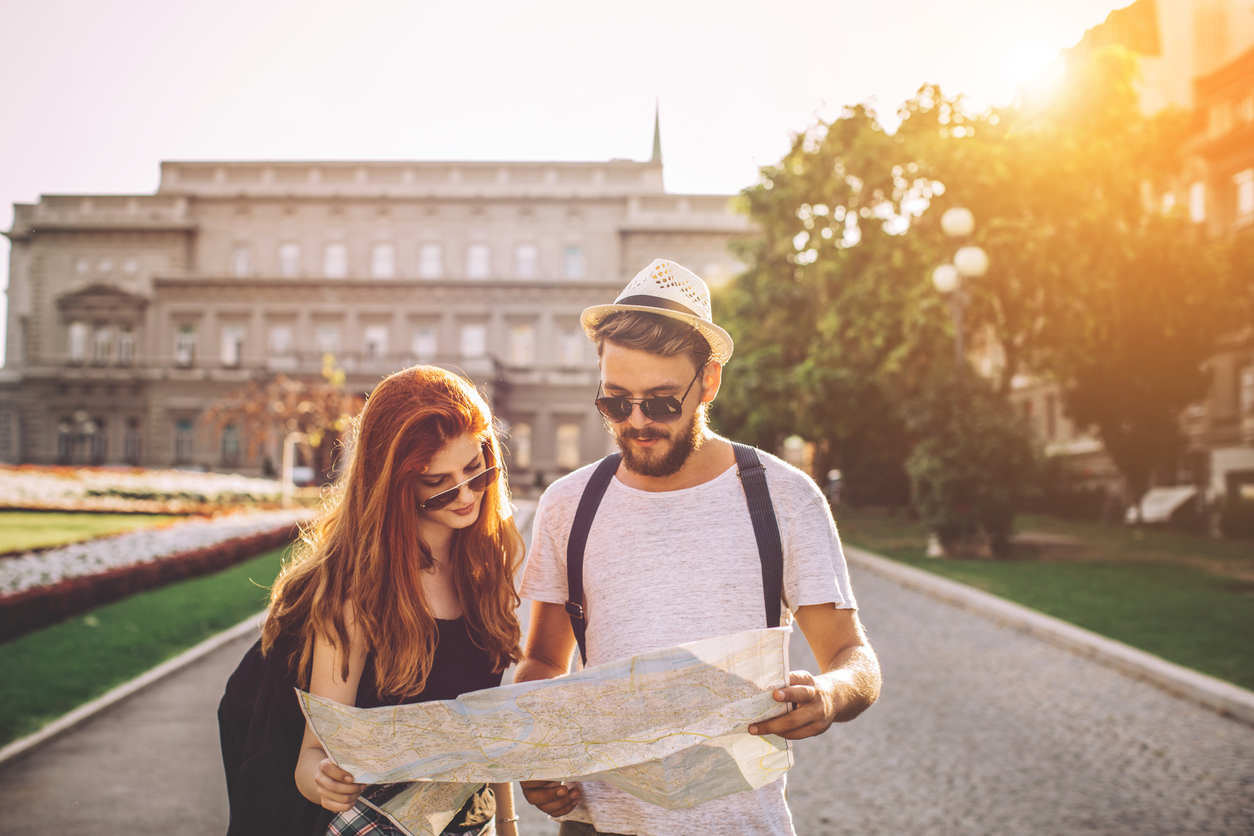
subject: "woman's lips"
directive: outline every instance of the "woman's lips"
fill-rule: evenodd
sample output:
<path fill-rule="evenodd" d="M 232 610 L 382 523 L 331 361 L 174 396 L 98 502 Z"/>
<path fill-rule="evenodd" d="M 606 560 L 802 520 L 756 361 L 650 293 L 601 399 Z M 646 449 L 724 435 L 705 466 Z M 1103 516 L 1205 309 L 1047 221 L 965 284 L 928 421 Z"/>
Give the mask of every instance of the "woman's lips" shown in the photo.
<path fill-rule="evenodd" d="M 468 516 L 475 510 L 475 503 L 472 503 L 461 509 L 452 509 L 452 512 L 461 516 Z"/>

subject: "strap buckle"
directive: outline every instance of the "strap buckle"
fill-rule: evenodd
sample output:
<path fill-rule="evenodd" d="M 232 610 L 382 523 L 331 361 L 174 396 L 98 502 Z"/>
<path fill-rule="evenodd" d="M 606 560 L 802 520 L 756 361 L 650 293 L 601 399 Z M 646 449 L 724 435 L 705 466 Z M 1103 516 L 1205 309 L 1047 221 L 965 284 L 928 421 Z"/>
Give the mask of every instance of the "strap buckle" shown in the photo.
<path fill-rule="evenodd" d="M 583 621 L 585 618 L 584 611 L 582 605 L 568 600 L 564 605 L 566 613 L 572 618 Z"/>

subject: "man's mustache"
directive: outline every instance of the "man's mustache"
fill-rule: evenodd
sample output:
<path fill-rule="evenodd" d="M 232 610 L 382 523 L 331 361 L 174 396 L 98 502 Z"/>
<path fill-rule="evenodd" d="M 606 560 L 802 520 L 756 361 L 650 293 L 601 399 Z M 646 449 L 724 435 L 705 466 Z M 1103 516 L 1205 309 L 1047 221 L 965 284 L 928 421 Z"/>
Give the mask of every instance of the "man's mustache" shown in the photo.
<path fill-rule="evenodd" d="M 624 438 L 640 440 L 647 440 L 667 438 L 668 434 L 664 432 L 644 430 L 629 427 L 621 431 L 620 435 Z"/>

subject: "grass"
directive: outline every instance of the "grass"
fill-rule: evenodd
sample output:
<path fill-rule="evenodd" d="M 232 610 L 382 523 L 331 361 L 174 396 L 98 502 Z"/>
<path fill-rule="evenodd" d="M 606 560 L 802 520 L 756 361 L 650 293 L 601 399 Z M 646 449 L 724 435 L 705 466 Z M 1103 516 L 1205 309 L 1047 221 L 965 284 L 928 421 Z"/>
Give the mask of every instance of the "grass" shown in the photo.
<path fill-rule="evenodd" d="M 121 533 L 179 519 L 180 517 L 164 515 L 107 514 L 60 512 L 0 511 L 0 554 L 61 545 L 83 541 L 106 535 Z"/>
<path fill-rule="evenodd" d="M 1010 560 L 929 559 L 924 556 L 927 531 L 922 524 L 874 510 L 840 508 L 837 516 L 842 538 L 850 544 L 982 589 L 1180 664 L 1254 690 L 1254 558 L 1254 545 L 1171 532 L 1079 523 L 1038 516 L 1020 517 L 1017 530 L 1068 538 L 1072 541 L 1051 547 L 1019 547 Z"/>
<path fill-rule="evenodd" d="M 286 549 L 277 549 L 220 572 L 140 594 L 0 645 L 0 746 L 35 731 L 74 708 L 127 681 L 264 608 L 268 586 L 276 576 Z"/>

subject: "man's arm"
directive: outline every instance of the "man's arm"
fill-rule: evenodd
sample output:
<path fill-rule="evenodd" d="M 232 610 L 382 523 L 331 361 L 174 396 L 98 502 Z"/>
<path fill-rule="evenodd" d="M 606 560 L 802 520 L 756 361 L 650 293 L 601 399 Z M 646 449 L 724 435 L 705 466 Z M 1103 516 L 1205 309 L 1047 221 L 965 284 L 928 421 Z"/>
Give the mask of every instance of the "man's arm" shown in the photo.
<path fill-rule="evenodd" d="M 518 664 L 514 678 L 515 682 L 551 679 L 565 675 L 568 671 L 572 654 L 576 645 L 572 627 L 563 605 L 532 600 L 524 658 Z M 567 814 L 576 806 L 580 796 L 577 784 L 568 785 L 553 781 L 524 781 L 519 783 L 527 801 L 550 816 L 557 817 Z"/>
<path fill-rule="evenodd" d="M 856 610 L 838 609 L 831 603 L 798 607 L 794 616 L 820 666 L 821 674 L 817 677 L 807 671 L 792 671 L 789 675 L 789 686 L 774 691 L 776 701 L 794 703 L 794 708 L 786 714 L 749 727 L 751 734 L 774 734 L 790 740 L 801 739 L 822 734 L 835 722 L 848 722 L 877 700 L 882 682 L 878 661 L 858 620 Z"/>

